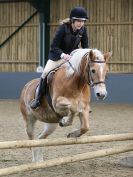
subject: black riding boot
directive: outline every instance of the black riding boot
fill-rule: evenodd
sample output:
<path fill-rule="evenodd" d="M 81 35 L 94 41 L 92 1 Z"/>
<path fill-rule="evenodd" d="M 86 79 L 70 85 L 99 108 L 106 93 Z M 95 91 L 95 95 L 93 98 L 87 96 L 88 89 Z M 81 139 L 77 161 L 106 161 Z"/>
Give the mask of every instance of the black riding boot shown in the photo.
<path fill-rule="evenodd" d="M 40 82 L 39 83 L 37 95 L 35 96 L 35 100 L 33 100 L 30 106 L 32 109 L 35 109 L 41 105 L 41 99 L 44 93 L 44 83 L 45 79 L 41 78 L 40 77 Z"/>

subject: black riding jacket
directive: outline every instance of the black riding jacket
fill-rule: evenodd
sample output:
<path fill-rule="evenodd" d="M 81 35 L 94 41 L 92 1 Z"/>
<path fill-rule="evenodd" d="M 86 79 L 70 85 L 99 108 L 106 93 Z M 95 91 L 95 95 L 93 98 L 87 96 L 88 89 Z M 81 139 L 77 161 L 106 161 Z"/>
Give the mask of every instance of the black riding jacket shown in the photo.
<path fill-rule="evenodd" d="M 60 59 L 62 53 L 70 54 L 73 50 L 78 48 L 78 47 L 81 42 L 81 47 L 83 48 L 87 48 L 89 47 L 88 42 L 88 38 L 87 31 L 86 27 L 82 27 L 81 29 L 76 31 L 75 33 L 73 30 L 71 24 L 67 23 L 60 25 L 59 27 L 52 42 L 51 47 L 48 58 L 55 61 Z"/>

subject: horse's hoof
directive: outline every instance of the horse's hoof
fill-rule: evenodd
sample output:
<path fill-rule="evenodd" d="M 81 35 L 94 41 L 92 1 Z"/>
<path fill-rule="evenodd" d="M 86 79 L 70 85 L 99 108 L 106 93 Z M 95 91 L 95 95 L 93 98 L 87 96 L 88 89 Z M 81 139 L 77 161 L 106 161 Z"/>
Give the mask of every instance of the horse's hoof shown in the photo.
<path fill-rule="evenodd" d="M 33 163 L 43 162 L 45 160 L 43 158 L 35 159 L 33 157 L 32 162 Z"/>
<path fill-rule="evenodd" d="M 62 127 L 64 127 L 72 125 L 72 121 L 69 117 L 65 116 L 59 121 L 59 125 Z"/>
<path fill-rule="evenodd" d="M 60 127 L 64 127 L 64 125 L 60 120 L 59 125 Z"/>
<path fill-rule="evenodd" d="M 77 131 L 74 131 L 68 134 L 67 137 L 68 138 L 76 138 L 81 136 L 82 134 L 81 135 L 80 130 L 75 130 Z"/>
<path fill-rule="evenodd" d="M 74 138 L 78 137 L 78 135 L 77 137 L 75 133 L 69 133 L 67 136 L 67 138 Z"/>
<path fill-rule="evenodd" d="M 70 138 L 71 137 L 70 132 L 67 136 L 67 138 Z"/>

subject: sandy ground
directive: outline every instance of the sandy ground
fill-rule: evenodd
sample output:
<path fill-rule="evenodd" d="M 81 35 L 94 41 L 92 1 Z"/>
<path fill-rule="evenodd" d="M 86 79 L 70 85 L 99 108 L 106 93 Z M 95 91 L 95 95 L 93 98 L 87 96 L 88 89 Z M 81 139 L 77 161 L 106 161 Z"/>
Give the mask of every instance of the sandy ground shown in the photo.
<path fill-rule="evenodd" d="M 127 153 L 89 160 L 64 165 L 37 170 L 11 175 L 9 176 L 14 177 L 62 177 L 99 177 L 133 177 L 133 168 L 123 164 L 123 160 L 130 157 L 133 157 L 133 152 L 129 152 Z M 90 131 L 85 136 L 94 135 L 122 133 L 133 132 L 133 105 L 119 104 L 92 103 L 92 111 L 90 121 Z M 0 141 L 20 140 L 27 139 L 27 136 L 25 132 L 22 117 L 19 110 L 18 101 L 6 100 L 0 100 Z M 44 150 L 44 156 L 45 160 L 59 157 L 91 151 L 117 146 L 123 145 L 131 143 L 131 141 L 124 142 L 116 142 L 95 144 L 77 145 L 64 146 L 56 147 L 46 147 Z M 10 150 L 0 150 L 0 168 L 8 167 L 23 164 L 30 163 L 32 159 L 30 149 L 14 149 Z M 66 137 L 69 132 L 74 129 L 79 125 L 79 121 L 75 120 L 72 126 L 64 128 L 58 127 L 54 134 L 53 134 L 48 138 L 53 138 Z M 36 131 L 38 135 L 42 128 L 43 123 L 38 122 L 36 127 Z"/>

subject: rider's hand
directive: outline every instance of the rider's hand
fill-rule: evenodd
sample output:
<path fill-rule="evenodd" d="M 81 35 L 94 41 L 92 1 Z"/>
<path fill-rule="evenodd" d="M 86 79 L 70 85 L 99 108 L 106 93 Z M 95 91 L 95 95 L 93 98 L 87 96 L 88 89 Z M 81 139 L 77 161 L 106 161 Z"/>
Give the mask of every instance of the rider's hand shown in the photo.
<path fill-rule="evenodd" d="M 71 56 L 68 54 L 62 53 L 61 58 L 67 61 L 69 60 Z"/>
<path fill-rule="evenodd" d="M 69 60 L 71 56 L 67 54 L 65 54 L 63 58 L 64 60 L 68 61 Z"/>

